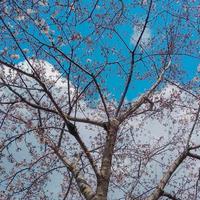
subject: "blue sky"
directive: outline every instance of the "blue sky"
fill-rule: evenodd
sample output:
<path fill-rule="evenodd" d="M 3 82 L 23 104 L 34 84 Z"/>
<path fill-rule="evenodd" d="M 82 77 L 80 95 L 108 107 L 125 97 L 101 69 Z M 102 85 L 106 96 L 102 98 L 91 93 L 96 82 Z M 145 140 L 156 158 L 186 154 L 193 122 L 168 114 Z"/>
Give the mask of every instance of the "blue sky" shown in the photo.
<path fill-rule="evenodd" d="M 130 54 L 126 47 L 116 34 L 106 31 L 100 36 L 96 33 L 91 36 L 92 44 L 87 44 L 86 40 L 94 29 L 93 25 L 86 21 L 75 26 L 67 27 L 65 23 L 62 27 L 66 29 L 67 37 L 71 38 L 75 34 L 80 34 L 83 42 L 78 47 L 74 47 L 79 44 L 80 40 L 71 41 L 70 45 L 75 48 L 74 59 L 84 67 L 95 72 L 105 61 L 105 54 L 108 53 L 109 62 L 114 62 L 119 61 L 121 66 L 116 64 L 110 65 L 107 64 L 105 70 L 98 80 L 105 88 L 111 96 L 118 100 L 124 87 L 124 83 L 126 79 L 126 74 L 130 66 Z M 146 37 L 151 41 L 149 45 L 142 44 L 143 48 L 139 47 L 136 52 L 136 61 L 141 58 L 140 54 L 145 57 L 149 54 L 153 54 L 166 50 L 168 40 L 173 36 L 172 40 L 177 46 L 176 50 L 184 53 L 186 52 L 199 58 L 199 43 L 198 33 L 190 23 L 186 23 L 185 20 L 180 20 L 179 23 L 170 15 L 165 13 L 154 19 L 155 14 L 161 12 L 166 8 L 166 4 L 162 6 L 161 3 L 170 1 L 155 1 L 157 7 L 154 13 L 150 14 L 150 21 L 147 28 L 150 32 L 145 32 Z M 126 99 L 130 101 L 149 88 L 154 83 L 156 78 L 153 66 L 155 64 L 159 70 L 162 65 L 163 56 L 152 56 L 152 59 L 147 58 L 135 63 L 134 70 L 134 75 Z M 126 17 L 131 19 L 125 19 L 114 27 L 130 49 L 133 49 L 135 44 L 130 42 L 132 38 L 137 30 L 137 26 L 143 22 L 146 16 L 148 5 L 143 5 L 138 4 L 134 10 L 131 1 L 125 1 Z M 190 56 L 183 55 L 179 56 L 173 56 L 173 66 L 186 72 L 183 74 L 178 73 L 176 77 L 172 77 L 178 82 L 187 83 L 197 75 L 197 67 L 200 63 L 200 59 Z M 17 24 L 27 28 L 28 32 L 38 38 L 38 39 L 47 43 L 52 43 L 44 33 L 41 34 L 32 21 L 26 19 L 13 21 L 5 16 L 5 22 L 9 23 L 13 26 L 12 31 L 16 31 Z M 64 33 L 53 25 L 48 13 L 44 14 L 48 10 L 48 6 L 41 6 L 38 11 L 40 19 L 43 19 L 49 27 L 56 42 L 58 36 Z M 11 62 L 17 63 L 25 59 L 18 49 L 13 48 L 14 44 L 13 40 L 8 35 L 7 31 L 4 36 L 10 38 L 7 40 L 0 41 L 0 50 L 8 47 L 11 54 L 20 54 L 20 59 L 15 60 L 10 59 Z M 19 42 L 22 49 L 29 48 L 28 58 L 35 55 L 34 48 L 35 46 L 28 43 L 25 37 L 26 34 L 21 33 L 16 37 L 23 39 Z M 46 59 L 50 64 L 55 64 L 55 68 L 59 67 L 51 56 L 45 56 L 42 51 L 38 52 L 37 59 Z M 60 8 L 59 12 L 57 16 L 62 21 L 70 9 Z M 61 50 L 70 56 L 70 47 L 67 45 L 57 45 Z M 94 1 L 87 1 L 83 1 L 84 7 L 91 11 Z M 104 14 L 103 5 L 100 4 L 98 9 L 93 14 Z M 65 60 L 60 60 L 67 71 L 70 63 Z M 179 4 L 171 3 L 175 6 L 171 10 L 175 12 L 180 9 Z M 101 22 L 105 22 L 103 17 L 95 17 L 97 24 Z M 184 34 L 189 34 L 189 39 L 185 41 L 182 39 Z M 110 15 L 114 14 L 108 5 L 104 5 L 108 10 Z M 77 82 L 75 74 L 71 79 L 75 86 Z M 190 11 L 192 21 L 196 20 L 194 16 L 195 12 Z M 59 8 L 51 6 L 50 13 L 52 13 Z M 31 8 L 28 2 L 24 10 Z M 74 18 L 73 14 L 69 21 L 71 23 Z M 168 34 L 165 32 L 170 30 L 173 31 Z M 190 5 L 193 6 L 197 5 L 197 2 Z M 47 47 L 43 50 L 51 51 Z M 84 87 L 85 81 L 80 84 Z M 190 41 L 191 45 L 186 43 Z M 56 52 L 55 55 L 60 58 Z M 52 187 L 56 188 L 54 183 Z M 177 76 L 180 74 L 181 79 Z M 152 124 L 149 125 L 152 129 Z M 76 73 L 83 76 L 83 74 Z"/>
<path fill-rule="evenodd" d="M 105 27 L 114 28 L 124 41 L 129 48 L 133 51 L 135 43 L 131 41 L 131 37 L 137 36 L 136 31 L 138 31 L 136 27 L 144 23 L 149 5 L 149 1 L 138 1 L 138 4 L 131 1 L 124 1 L 124 15 L 127 17 L 116 23 L 111 27 L 110 26 L 113 22 L 112 18 L 117 10 L 122 8 L 121 1 L 113 1 L 116 3 L 110 6 L 108 2 L 100 1 L 97 5 L 93 13 L 93 20 L 96 20 L 95 24 L 88 20 L 84 21 L 88 16 L 83 14 L 78 20 L 84 22 L 73 25 L 75 17 L 75 11 L 63 7 L 49 6 L 54 4 L 54 1 L 49 1 L 47 6 L 40 6 L 30 15 L 34 16 L 37 10 L 38 17 L 43 20 L 52 34 L 46 35 L 35 26 L 31 20 L 15 20 L 15 22 L 9 19 L 4 20 L 13 25 L 15 30 L 16 23 L 27 26 L 28 32 L 36 37 L 40 40 L 51 44 L 51 36 L 56 43 L 58 35 L 70 34 L 69 38 L 76 34 L 80 34 L 83 41 L 79 46 L 80 40 L 71 41 L 70 46 L 74 48 L 75 60 L 83 66 L 94 72 L 105 60 L 104 54 L 108 50 L 107 54 L 109 63 L 119 61 L 122 66 L 115 64 L 106 66 L 106 70 L 101 75 L 102 84 L 115 99 L 119 99 L 120 95 L 123 90 L 127 72 L 130 66 L 130 60 L 131 56 L 127 48 L 117 35 L 109 30 L 103 31 L 99 36 L 95 31 L 94 25 L 98 26 L 105 22 Z M 131 100 L 149 88 L 155 82 L 155 70 L 153 70 L 153 63 L 159 69 L 162 65 L 162 60 L 161 56 L 152 56 L 153 62 L 146 55 L 157 53 L 161 51 L 166 51 L 169 41 L 173 41 L 175 46 L 175 51 L 185 54 L 188 46 L 188 53 L 197 57 L 187 56 L 189 55 L 172 56 L 173 65 L 177 65 L 179 70 L 184 70 L 185 72 L 177 82 L 187 83 L 195 76 L 197 76 L 197 67 L 200 62 L 199 58 L 198 39 L 199 35 L 198 31 L 183 19 L 178 20 L 167 12 L 169 7 L 170 12 L 186 17 L 188 12 L 191 22 L 197 21 L 195 13 L 192 9 L 184 9 L 188 4 L 179 1 L 169 2 L 153 1 L 153 9 L 150 15 L 147 27 L 147 32 L 145 32 L 141 41 L 142 48 L 138 47 L 135 58 L 140 59 L 140 54 L 147 58 L 137 62 L 134 68 L 134 75 L 126 99 Z M 90 13 L 96 1 L 82 1 L 81 6 Z M 50 18 L 55 12 L 55 18 L 64 23 L 63 30 L 58 29 Z M 20 42 L 21 47 L 30 49 L 28 56 L 34 55 L 31 44 L 24 42 Z M 68 55 L 71 54 L 69 45 L 60 45 L 59 48 Z M 44 59 L 55 65 L 55 60 L 50 57 L 46 58 L 41 54 L 37 55 L 39 59 Z M 198 6 L 197 0 L 189 3 L 188 7 L 194 8 Z M 63 61 L 63 65 L 67 71 L 70 63 Z M 92 45 L 88 45 L 85 41 L 89 37 L 92 41 Z M 66 27 L 65 17 L 70 14 L 67 24 L 71 27 Z M 142 43 L 146 38 L 151 42 L 147 45 Z M 27 3 L 25 10 L 32 7 L 31 3 Z M 20 59 L 15 61 L 16 63 L 25 59 L 20 54 Z M 22 54 L 17 50 L 13 50 L 13 53 Z M 184 35 L 188 35 L 188 39 L 184 41 Z M 196 43 L 193 50 L 189 49 Z M 0 45 L 5 47 L 5 42 Z M 66 1 L 58 1 L 62 4 Z M 24 38 L 23 34 L 18 37 Z M 8 41 L 9 45 L 13 41 Z M 189 40 L 191 43 L 186 44 Z"/>

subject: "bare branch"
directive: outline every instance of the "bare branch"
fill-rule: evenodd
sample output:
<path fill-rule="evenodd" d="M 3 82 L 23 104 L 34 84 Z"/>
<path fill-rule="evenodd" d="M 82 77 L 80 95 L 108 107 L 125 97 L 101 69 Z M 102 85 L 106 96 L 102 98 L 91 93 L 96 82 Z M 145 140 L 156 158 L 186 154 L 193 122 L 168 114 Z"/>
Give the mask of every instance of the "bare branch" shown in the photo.
<path fill-rule="evenodd" d="M 173 174 L 180 165 L 184 160 L 187 156 L 188 154 L 187 150 L 186 152 L 184 151 L 169 167 L 161 179 L 155 190 L 146 200 L 158 200 L 162 195 L 164 189 L 169 180 Z"/>
<path fill-rule="evenodd" d="M 172 195 L 171 194 L 164 191 L 162 195 L 163 196 L 167 197 L 172 200 L 182 200 L 180 198 L 176 198 L 176 196 Z"/>
<path fill-rule="evenodd" d="M 165 73 L 168 68 L 169 68 L 171 64 L 171 60 L 170 60 L 167 65 L 162 71 L 155 84 L 145 93 L 141 96 L 139 98 L 136 102 L 134 102 L 128 110 L 120 116 L 118 118 L 120 122 L 122 122 L 134 113 L 145 101 L 148 101 L 149 103 L 149 98 L 151 94 L 152 94 L 162 81 Z"/>

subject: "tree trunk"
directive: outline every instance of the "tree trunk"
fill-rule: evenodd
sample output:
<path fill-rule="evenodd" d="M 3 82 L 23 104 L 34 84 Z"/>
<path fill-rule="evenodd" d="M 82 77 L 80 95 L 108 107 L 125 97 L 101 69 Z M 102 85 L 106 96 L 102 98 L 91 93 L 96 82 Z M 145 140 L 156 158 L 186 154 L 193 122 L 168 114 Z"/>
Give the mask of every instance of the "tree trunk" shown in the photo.
<path fill-rule="evenodd" d="M 112 159 L 114 151 L 114 148 L 116 140 L 119 124 L 119 122 L 115 119 L 111 121 L 107 128 L 107 136 L 104 148 L 101 166 L 100 172 L 100 176 L 98 179 L 97 184 L 97 188 L 95 198 L 94 196 L 93 200 L 106 200 L 107 198 L 109 184 L 110 180 L 111 172 Z"/>

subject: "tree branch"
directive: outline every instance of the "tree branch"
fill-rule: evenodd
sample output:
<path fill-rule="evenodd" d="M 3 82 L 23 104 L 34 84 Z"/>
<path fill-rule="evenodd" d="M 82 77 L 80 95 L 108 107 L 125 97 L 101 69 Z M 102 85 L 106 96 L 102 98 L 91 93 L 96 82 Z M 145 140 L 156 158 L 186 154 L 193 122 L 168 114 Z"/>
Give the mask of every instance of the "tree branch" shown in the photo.
<path fill-rule="evenodd" d="M 67 168 L 73 175 L 73 176 L 75 179 L 80 190 L 83 195 L 87 200 L 91 200 L 95 195 L 95 194 L 91 187 L 87 182 L 75 165 L 70 162 L 66 157 L 62 151 L 58 148 L 53 146 L 49 146 L 54 150 L 55 153 Z"/>
<path fill-rule="evenodd" d="M 188 153 L 189 152 L 185 151 L 169 166 L 169 168 L 168 169 L 163 176 L 158 184 L 156 189 L 155 190 L 146 200 L 158 200 L 160 196 L 162 196 L 164 188 L 173 174 L 183 161 L 186 157 L 187 157 Z"/>
<path fill-rule="evenodd" d="M 135 52 L 141 40 L 147 25 L 149 18 L 152 5 L 152 0 L 150 2 L 150 3 L 146 19 L 145 18 L 145 22 L 142 30 L 140 35 L 134 48 L 131 55 L 131 62 L 129 71 L 127 80 L 125 86 L 125 87 L 120 100 L 119 103 L 118 107 L 115 114 L 115 117 L 117 117 L 123 104 L 124 100 L 129 88 L 130 84 L 130 83 L 132 79 L 133 70 L 135 62 Z"/>
<path fill-rule="evenodd" d="M 171 194 L 164 191 L 163 192 L 162 196 L 168 197 L 169 199 L 174 200 L 182 200 L 178 198 L 175 197 L 177 196 L 171 195 Z"/>
<path fill-rule="evenodd" d="M 119 121 L 122 122 L 135 112 L 146 100 L 149 102 L 149 97 L 155 90 L 159 85 L 163 79 L 164 75 L 166 71 L 170 66 L 171 64 L 171 59 L 166 66 L 162 71 L 155 84 L 145 93 L 135 102 L 132 105 L 127 111 L 120 116 L 118 118 Z M 151 103 L 152 105 L 152 102 Z"/>

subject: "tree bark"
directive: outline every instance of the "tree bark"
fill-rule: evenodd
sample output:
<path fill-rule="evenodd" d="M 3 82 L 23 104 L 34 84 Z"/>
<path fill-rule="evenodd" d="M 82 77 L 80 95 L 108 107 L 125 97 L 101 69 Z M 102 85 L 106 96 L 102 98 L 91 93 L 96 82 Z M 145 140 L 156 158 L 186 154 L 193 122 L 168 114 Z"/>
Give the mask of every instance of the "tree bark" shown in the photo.
<path fill-rule="evenodd" d="M 179 166 L 187 156 L 188 151 L 184 151 L 171 165 L 166 172 L 160 181 L 156 189 L 146 200 L 157 200 L 162 196 L 164 189 L 164 188 L 169 181 L 169 180 L 173 174 Z"/>
<path fill-rule="evenodd" d="M 104 148 L 101 166 L 100 171 L 100 176 L 97 181 L 97 188 L 95 197 L 91 200 L 106 200 L 107 198 L 109 184 L 110 180 L 111 172 L 112 158 L 113 156 L 116 139 L 119 125 L 119 121 L 115 119 L 111 121 L 107 127 L 107 136 Z"/>

